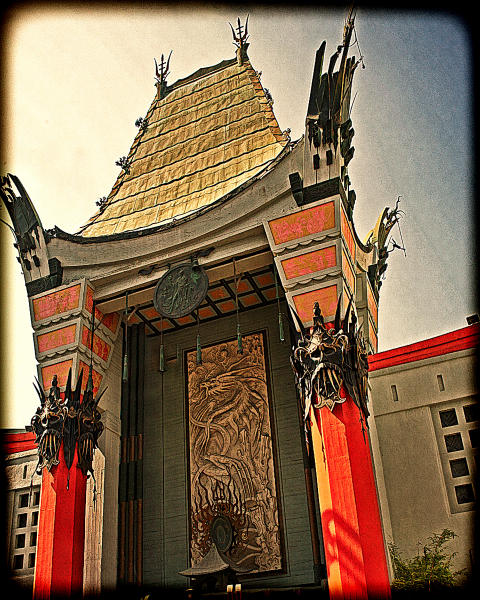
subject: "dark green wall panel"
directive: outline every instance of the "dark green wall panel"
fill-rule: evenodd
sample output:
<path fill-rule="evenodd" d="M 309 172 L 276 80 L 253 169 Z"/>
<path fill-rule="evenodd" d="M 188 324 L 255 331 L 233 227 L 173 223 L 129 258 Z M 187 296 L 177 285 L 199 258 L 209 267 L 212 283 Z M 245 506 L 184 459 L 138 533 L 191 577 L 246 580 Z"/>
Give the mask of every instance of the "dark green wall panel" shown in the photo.
<path fill-rule="evenodd" d="M 188 580 L 177 573 L 189 566 L 188 538 L 188 476 L 187 467 L 184 351 L 194 349 L 196 340 L 196 327 L 191 327 L 178 332 L 163 335 L 166 359 L 175 358 L 177 343 L 181 351 L 181 360 L 167 360 L 167 371 L 163 374 L 158 371 L 160 337 L 146 339 L 144 394 L 144 462 L 143 487 L 144 509 L 144 583 L 150 585 L 187 587 Z M 266 306 L 240 315 L 243 334 L 266 329 L 270 387 L 279 497 L 285 549 L 285 573 L 275 576 L 250 578 L 242 582 L 244 586 L 291 586 L 314 583 L 313 562 L 306 496 L 303 461 L 294 382 L 289 360 L 290 342 L 281 343 L 278 338 L 278 319 L 276 306 Z M 226 317 L 200 327 L 202 345 L 206 346 L 236 337 L 236 326 L 234 318 Z"/>

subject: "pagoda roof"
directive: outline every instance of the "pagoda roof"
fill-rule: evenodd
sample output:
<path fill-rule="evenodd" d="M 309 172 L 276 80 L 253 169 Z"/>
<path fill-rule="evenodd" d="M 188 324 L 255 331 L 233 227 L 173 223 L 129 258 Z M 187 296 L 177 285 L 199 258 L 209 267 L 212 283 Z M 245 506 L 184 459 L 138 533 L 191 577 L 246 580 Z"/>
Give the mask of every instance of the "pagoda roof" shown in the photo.
<path fill-rule="evenodd" d="M 165 97 L 158 93 L 150 107 L 126 159 L 126 168 L 122 170 L 103 206 L 77 233 L 83 237 L 101 237 L 141 230 L 168 223 L 187 215 L 193 215 L 201 209 L 235 194 L 235 190 L 254 178 L 277 158 L 288 142 L 288 136 L 281 132 L 264 89 L 249 60 L 246 56 L 241 62 L 236 59 L 226 60 L 214 66 L 203 68 L 167 87 Z"/>

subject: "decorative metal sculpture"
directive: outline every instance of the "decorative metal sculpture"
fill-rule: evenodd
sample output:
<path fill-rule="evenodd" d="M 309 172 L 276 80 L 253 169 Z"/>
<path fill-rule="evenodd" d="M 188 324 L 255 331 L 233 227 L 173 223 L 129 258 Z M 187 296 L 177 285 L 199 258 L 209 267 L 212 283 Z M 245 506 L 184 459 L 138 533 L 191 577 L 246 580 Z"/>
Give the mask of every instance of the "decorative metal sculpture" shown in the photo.
<path fill-rule="evenodd" d="M 155 291 L 153 301 L 156 310 L 163 316 L 169 318 L 179 318 L 187 315 L 191 313 L 199 306 L 206 296 L 208 288 L 208 278 L 202 266 L 195 259 L 188 263 L 184 263 L 171 268 L 162 276 L 157 285 Z"/>
<path fill-rule="evenodd" d="M 104 429 L 98 405 L 103 393 L 94 398 L 92 375 L 90 371 L 82 402 L 80 396 L 83 369 L 80 373 L 74 390 L 71 384 L 71 369 L 68 375 L 65 391 L 65 400 L 61 399 L 57 376 L 53 377 L 52 384 L 47 397 L 37 379 L 35 385 L 41 404 L 31 421 L 31 428 L 35 433 L 38 446 L 38 461 L 36 470 L 39 475 L 45 466 L 50 472 L 52 466 L 59 464 L 59 451 L 63 441 L 65 462 L 69 470 L 72 466 L 76 446 L 78 457 L 78 465 L 84 475 L 93 474 L 93 458 L 98 439 Z"/>
<path fill-rule="evenodd" d="M 399 208 L 399 204 L 401 196 L 398 196 L 394 210 L 386 207 L 380 215 L 374 228 L 368 234 L 366 240 L 366 245 L 376 245 L 378 252 L 378 258 L 377 262 L 369 267 L 368 274 L 371 285 L 377 297 L 382 283 L 381 279 L 387 268 L 387 258 L 389 253 L 395 249 L 399 249 L 405 252 L 399 221 L 403 217 L 405 213 Z M 402 246 L 399 246 L 394 240 L 390 240 L 392 243 L 392 249 L 388 251 L 389 235 L 395 225 L 398 225 L 399 233 L 402 240 Z"/>
<path fill-rule="evenodd" d="M 344 402 L 346 398 L 340 395 L 342 385 L 358 407 L 366 420 L 369 414 L 367 406 L 368 396 L 367 390 L 368 372 L 368 362 L 367 353 L 362 333 L 357 326 L 357 319 L 350 300 L 344 320 L 340 321 L 341 297 L 339 297 L 333 328 L 327 328 L 317 302 L 314 306 L 313 328 L 310 334 L 306 332 L 298 316 L 292 308 L 292 313 L 298 322 L 300 338 L 291 355 L 291 361 L 304 413 L 305 426 L 308 426 L 310 409 L 312 405 L 316 408 L 327 406 L 330 410 L 334 410 L 335 404 Z"/>
<path fill-rule="evenodd" d="M 114 163 L 118 166 L 127 174 L 131 173 L 130 172 L 131 161 L 129 161 L 127 157 L 124 156 L 120 158 Z"/>
<path fill-rule="evenodd" d="M 101 414 L 98 408 L 98 404 L 106 389 L 94 399 L 93 390 L 93 381 L 90 372 L 85 391 L 83 396 L 83 400 L 79 407 L 78 416 L 78 444 L 77 448 L 78 458 L 78 464 L 85 476 L 90 472 L 93 477 L 93 462 L 94 452 L 98 445 L 98 439 L 105 428 L 101 420 Z M 79 379 L 81 382 L 81 374 Z"/>
<path fill-rule="evenodd" d="M 192 535 L 202 539 L 203 558 L 196 564 L 178 574 L 192 578 L 193 587 L 200 591 L 223 591 L 227 584 L 237 583 L 237 575 L 248 573 L 251 569 L 242 565 L 237 556 L 239 548 L 248 544 L 247 526 L 248 522 L 244 504 L 231 485 L 234 482 L 230 479 L 227 484 L 217 481 L 213 490 L 213 496 L 210 502 L 208 490 L 204 488 L 206 503 L 201 506 L 195 505 L 194 509 L 193 528 Z"/>
<path fill-rule="evenodd" d="M 244 503 L 231 477 L 226 484 L 218 480 L 214 482 L 211 494 L 199 480 L 200 492 L 199 497 L 193 497 L 192 537 L 197 541 L 198 548 L 203 556 L 207 554 L 214 543 L 219 551 L 231 557 L 237 554 L 242 554 L 242 548 L 245 544 L 247 539 L 244 529 L 247 523 L 247 517 Z"/>
<path fill-rule="evenodd" d="M 98 199 L 100 200 L 96 201 L 96 206 L 98 206 L 100 210 L 100 212 L 103 212 L 105 209 L 107 205 L 107 197 L 106 198 L 105 196 Z"/>
<path fill-rule="evenodd" d="M 248 33 L 248 20 L 249 16 L 247 16 L 245 28 L 241 25 L 240 18 L 237 19 L 237 25 L 236 32 L 233 27 L 229 22 L 232 31 L 233 39 L 233 43 L 237 48 L 237 61 L 239 65 L 243 65 L 243 60 L 248 58 L 247 55 L 247 50 L 249 46 L 247 42 L 249 36 Z"/>
<path fill-rule="evenodd" d="M 159 91 L 159 99 L 163 99 L 167 93 L 167 78 L 169 74 L 169 66 L 172 52 L 171 50 L 166 63 L 162 52 L 160 63 L 160 66 L 154 58 L 155 64 L 155 76 Z"/>
<path fill-rule="evenodd" d="M 36 436 L 36 442 L 38 446 L 38 461 L 36 470 L 39 475 L 45 466 L 50 472 L 53 465 L 59 464 L 59 452 L 63 436 L 64 424 L 68 410 L 60 398 L 60 390 L 58 386 L 57 376 L 54 375 L 48 396 L 46 397 L 38 381 L 34 385 L 41 402 L 41 406 L 37 408 L 35 415 L 31 418 L 31 427 Z"/>

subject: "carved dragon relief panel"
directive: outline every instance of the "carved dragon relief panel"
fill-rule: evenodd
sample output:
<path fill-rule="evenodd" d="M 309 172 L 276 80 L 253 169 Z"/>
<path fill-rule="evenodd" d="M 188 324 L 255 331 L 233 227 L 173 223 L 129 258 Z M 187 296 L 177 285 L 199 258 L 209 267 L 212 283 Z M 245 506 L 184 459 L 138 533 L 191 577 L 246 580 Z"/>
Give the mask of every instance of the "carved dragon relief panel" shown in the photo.
<path fill-rule="evenodd" d="M 191 528 L 191 565 L 198 564 L 211 547 L 210 525 L 217 516 L 226 516 L 233 525 L 233 542 L 228 552 L 230 560 L 253 573 L 282 570 L 282 545 L 267 383 L 264 338 L 262 332 L 244 336 L 243 353 L 239 354 L 236 340 L 202 349 L 202 364 L 196 365 L 196 351 L 187 353 L 190 486 Z"/>

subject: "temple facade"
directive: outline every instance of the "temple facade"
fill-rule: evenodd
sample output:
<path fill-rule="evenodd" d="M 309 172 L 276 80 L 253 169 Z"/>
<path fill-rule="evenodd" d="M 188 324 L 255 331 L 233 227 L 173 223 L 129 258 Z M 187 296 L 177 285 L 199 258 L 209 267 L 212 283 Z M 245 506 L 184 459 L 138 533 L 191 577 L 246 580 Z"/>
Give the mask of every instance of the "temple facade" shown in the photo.
<path fill-rule="evenodd" d="M 233 31 L 237 55 L 169 85 L 169 58 L 162 57 L 156 68 L 156 93 L 127 156 L 117 161 L 121 171 L 109 195 L 100 202 L 98 212 L 74 234 L 44 228 L 27 192 L 15 174 L 2 179 L 2 196 L 11 217 L 29 299 L 38 372 L 39 407 L 30 427 L 38 445 L 37 472 L 42 478 L 34 584 L 34 598 L 47 598 L 57 592 L 73 594 L 80 589 L 109 590 L 124 586 L 209 590 L 228 585 L 267 589 L 305 587 L 328 590 L 331 598 L 389 596 L 388 569 L 369 440 L 367 356 L 377 351 L 379 290 L 386 266 L 388 234 L 399 218 L 398 207 L 384 210 L 364 243 L 356 234 L 353 215 L 356 198 L 347 170 L 354 153 L 350 100 L 353 75 L 359 61 L 348 55 L 354 20 L 350 14 L 340 44 L 324 69 L 325 43 L 317 51 L 303 138 L 293 142 L 278 126 L 269 97 L 248 57 L 248 29 L 240 24 Z"/>

